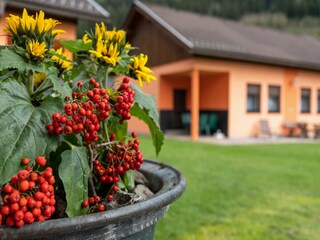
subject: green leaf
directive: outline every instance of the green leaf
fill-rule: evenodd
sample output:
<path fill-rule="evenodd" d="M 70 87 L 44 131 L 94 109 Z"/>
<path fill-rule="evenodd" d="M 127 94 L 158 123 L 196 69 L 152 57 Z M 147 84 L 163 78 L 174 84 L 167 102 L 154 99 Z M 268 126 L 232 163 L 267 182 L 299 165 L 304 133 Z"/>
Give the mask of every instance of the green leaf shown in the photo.
<path fill-rule="evenodd" d="M 132 170 L 128 170 L 128 172 L 127 170 L 123 177 L 123 181 L 125 186 L 128 191 L 130 191 L 135 187 L 135 183 L 134 179 L 133 172 Z"/>
<path fill-rule="evenodd" d="M 155 148 L 156 154 L 157 155 L 158 155 L 160 151 L 163 144 L 164 137 L 162 132 L 159 126 L 159 115 L 157 109 L 155 100 L 153 96 L 148 94 L 143 93 L 141 89 L 137 86 L 131 84 L 131 88 L 135 91 L 135 103 L 132 107 L 130 111 L 131 115 L 136 117 L 145 122 L 148 126 L 153 140 L 153 144 Z"/>
<path fill-rule="evenodd" d="M 43 63 L 39 63 L 35 65 L 34 64 L 30 64 L 27 60 L 20 55 L 19 55 L 14 52 L 8 47 L 0 50 L 0 71 L 4 70 L 5 69 L 16 69 L 20 72 L 29 71 L 27 70 L 42 72 L 46 72 L 45 67 Z"/>
<path fill-rule="evenodd" d="M 148 111 L 148 114 L 153 121 L 154 121 L 157 126 L 159 126 L 159 115 L 154 97 L 153 96 L 149 94 L 145 94 L 141 89 L 140 87 L 132 84 L 130 86 L 135 92 L 135 102 L 139 105 L 141 109 Z"/>
<path fill-rule="evenodd" d="M 60 40 L 59 42 L 69 51 L 73 53 L 75 53 L 83 51 L 87 51 L 91 49 L 92 47 L 92 43 L 84 43 L 82 40 L 78 39 L 76 40 Z"/>
<path fill-rule="evenodd" d="M 65 99 L 66 95 L 67 96 L 71 97 L 72 93 L 72 90 L 69 85 L 58 78 L 58 71 L 55 67 L 51 67 L 49 70 L 47 77 L 51 82 L 53 85 L 53 90 L 60 95 L 61 99 Z"/>
<path fill-rule="evenodd" d="M 0 143 L 0 184 L 3 184 L 9 180 L 21 167 L 21 159 L 24 157 L 29 157 L 33 162 L 36 156 L 45 155 L 57 148 L 60 142 L 60 138 L 56 136 L 52 136 L 47 133 L 45 126 L 51 119 L 52 112 L 60 111 L 63 107 L 61 99 L 49 97 L 41 103 L 41 105 L 37 107 L 33 106 L 28 91 L 24 85 L 14 79 L 7 79 L 7 80 L 0 82 L 0 130 L 1 134 Z"/>
<path fill-rule="evenodd" d="M 87 159 L 86 151 L 86 147 L 79 147 L 72 145 L 71 149 L 64 151 L 61 155 L 62 160 L 59 169 L 59 175 L 63 183 L 66 194 L 67 206 L 66 212 L 70 218 L 71 217 L 81 215 L 86 213 L 86 210 L 81 208 L 81 204 L 83 200 L 88 198 L 88 180 L 90 171 Z"/>
<path fill-rule="evenodd" d="M 123 124 L 119 124 L 119 122 L 120 118 L 116 116 L 111 116 L 106 120 L 107 122 L 107 128 L 110 134 L 114 133 L 116 135 L 116 139 L 114 140 L 118 140 L 122 141 L 124 140 L 127 134 L 127 124 L 126 120 Z"/>

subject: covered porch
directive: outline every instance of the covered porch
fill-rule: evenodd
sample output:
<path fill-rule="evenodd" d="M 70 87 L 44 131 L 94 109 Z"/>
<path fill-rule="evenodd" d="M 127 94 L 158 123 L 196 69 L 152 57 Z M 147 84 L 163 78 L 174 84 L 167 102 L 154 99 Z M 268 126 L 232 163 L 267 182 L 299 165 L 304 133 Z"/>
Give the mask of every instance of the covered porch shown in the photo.
<path fill-rule="evenodd" d="M 159 79 L 158 96 L 158 101 L 160 116 L 160 123 L 162 130 L 181 130 L 190 135 L 192 140 L 197 141 L 200 135 L 213 135 L 218 129 L 228 137 L 228 115 L 229 93 L 229 73 L 220 71 L 211 71 L 203 69 L 192 61 L 183 61 L 183 64 L 180 63 L 166 64 L 165 71 L 158 67 L 154 71 Z"/>

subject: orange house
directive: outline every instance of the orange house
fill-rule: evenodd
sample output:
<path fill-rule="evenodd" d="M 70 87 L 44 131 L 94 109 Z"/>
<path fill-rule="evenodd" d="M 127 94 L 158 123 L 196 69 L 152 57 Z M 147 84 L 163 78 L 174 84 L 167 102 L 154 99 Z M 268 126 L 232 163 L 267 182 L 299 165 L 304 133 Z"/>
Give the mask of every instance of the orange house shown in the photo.
<path fill-rule="evenodd" d="M 149 55 L 149 62 L 158 80 L 144 89 L 154 95 L 158 105 L 160 114 L 160 125 L 163 130 L 189 128 L 191 138 L 197 141 L 199 134 L 212 133 L 220 129 L 227 137 L 247 137 L 259 134 L 259 126 L 260 120 L 267 120 L 270 130 L 276 134 L 283 134 L 285 130 L 283 125 L 303 122 L 307 124 L 311 132 L 314 125 L 320 122 L 320 42 L 310 37 L 294 35 L 270 29 L 245 25 L 240 23 L 144 3 L 135 0 L 123 26 L 127 31 L 127 37 L 133 46 L 140 46 L 140 51 Z M 137 120 L 132 125 L 141 132 L 146 132 L 146 127 Z M 211 119 L 212 125 L 206 124 Z"/>
<path fill-rule="evenodd" d="M 106 21 L 110 14 L 103 8 L 97 3 L 93 0 L 89 1 L 85 0 L 44 0 L 4 0 L 0 2 L 0 26 L 4 27 L 5 23 L 5 18 L 10 14 L 18 15 L 21 16 L 23 8 L 27 9 L 29 14 L 31 15 L 38 11 L 42 10 L 46 13 L 46 18 L 53 18 L 59 20 L 62 24 L 58 28 L 67 32 L 61 35 L 61 39 L 76 39 L 77 37 L 76 33 L 77 29 L 77 20 L 83 19 L 92 21 L 97 22 Z M 0 36 L 0 45 L 7 45 L 11 43 L 10 38 L 2 33 Z M 55 47 L 59 46 L 59 42 L 55 42 Z"/>

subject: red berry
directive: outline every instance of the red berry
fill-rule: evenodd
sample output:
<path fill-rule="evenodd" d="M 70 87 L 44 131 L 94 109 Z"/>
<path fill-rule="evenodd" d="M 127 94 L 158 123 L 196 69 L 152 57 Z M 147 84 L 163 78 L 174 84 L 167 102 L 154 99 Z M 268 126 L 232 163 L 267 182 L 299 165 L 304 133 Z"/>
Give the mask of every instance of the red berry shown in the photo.
<path fill-rule="evenodd" d="M 28 201 L 27 205 L 29 209 L 33 209 L 35 207 L 36 203 L 37 202 L 33 199 L 35 198 L 30 198 Z"/>
<path fill-rule="evenodd" d="M 52 120 L 55 122 L 59 122 L 60 120 L 60 114 L 56 112 L 52 114 Z"/>
<path fill-rule="evenodd" d="M 113 141 L 116 137 L 116 135 L 115 134 L 111 134 L 110 137 L 110 141 Z"/>
<path fill-rule="evenodd" d="M 29 158 L 23 158 L 22 161 L 23 166 L 24 165 L 28 165 L 30 161 Z"/>
<path fill-rule="evenodd" d="M 10 211 L 10 210 L 9 206 L 5 205 L 1 208 L 1 214 L 5 216 L 8 215 L 9 215 Z"/>
<path fill-rule="evenodd" d="M 81 88 L 83 86 L 83 82 L 81 81 L 80 80 L 77 84 L 77 86 Z"/>
<path fill-rule="evenodd" d="M 37 218 L 38 223 L 39 222 L 41 222 L 45 221 L 45 217 L 43 215 L 39 215 Z"/>
<path fill-rule="evenodd" d="M 67 120 L 66 116 L 61 116 L 60 118 L 60 122 L 61 124 L 65 124 Z"/>
<path fill-rule="evenodd" d="M 25 191 L 29 190 L 29 182 L 26 180 L 22 180 L 24 181 L 21 181 L 19 189 L 21 192 L 25 192 Z"/>
<path fill-rule="evenodd" d="M 29 181 L 29 190 L 32 190 L 35 186 L 35 182 L 33 181 Z"/>
<path fill-rule="evenodd" d="M 93 205 L 95 202 L 95 201 L 94 197 L 89 197 L 88 200 L 89 204 Z"/>
<path fill-rule="evenodd" d="M 92 100 L 94 101 L 92 102 L 99 103 L 101 99 L 100 95 L 96 94 L 97 95 L 94 95 Z"/>
<path fill-rule="evenodd" d="M 12 216 L 8 216 L 6 219 L 5 224 L 10 227 L 13 227 L 15 224 L 14 220 Z"/>
<path fill-rule="evenodd" d="M 98 204 L 98 207 L 97 208 L 99 212 L 101 212 L 105 211 L 105 206 L 102 204 Z"/>
<path fill-rule="evenodd" d="M 91 84 L 93 84 L 97 81 L 93 78 L 90 78 L 89 80 Z"/>
<path fill-rule="evenodd" d="M 21 210 L 17 210 L 19 211 L 15 212 L 14 217 L 14 219 L 16 222 L 21 220 L 24 219 L 24 214 Z"/>
<path fill-rule="evenodd" d="M 19 202 L 19 206 L 22 207 L 27 205 L 28 201 L 25 197 L 21 197 L 23 198 L 20 198 Z"/>
<path fill-rule="evenodd" d="M 19 180 L 17 176 L 13 176 L 10 181 L 12 183 L 10 184 L 17 185 L 19 181 Z"/>
<path fill-rule="evenodd" d="M 45 196 L 44 193 L 38 191 L 38 193 L 37 191 L 34 195 L 34 199 L 38 201 L 42 201 L 43 200 Z"/>
<path fill-rule="evenodd" d="M 27 179 L 29 176 L 30 175 L 28 171 L 26 170 L 21 170 L 17 173 L 19 174 L 17 175 L 19 180 L 21 181 Z"/>
<path fill-rule="evenodd" d="M 25 213 L 24 216 L 24 221 L 29 224 L 33 223 L 34 221 L 34 214 L 33 216 L 32 212 L 29 211 Z"/>
<path fill-rule="evenodd" d="M 64 111 L 66 112 L 68 112 L 72 111 L 72 105 L 69 103 L 64 106 Z"/>
<path fill-rule="evenodd" d="M 11 215 L 18 211 L 20 208 L 19 204 L 16 202 L 17 203 L 13 203 L 9 206 L 10 210 L 10 213 Z"/>
<path fill-rule="evenodd" d="M 19 228 L 23 226 L 25 223 L 23 219 L 19 221 L 17 221 L 15 222 L 15 226 Z"/>
<path fill-rule="evenodd" d="M 70 135 L 73 131 L 73 128 L 69 126 L 65 126 L 64 131 L 64 132 L 66 135 Z M 77 126 L 76 124 L 75 126 Z"/>
<path fill-rule="evenodd" d="M 81 108 L 78 110 L 78 114 L 82 116 L 85 116 L 86 114 L 86 110 L 83 108 Z"/>
<path fill-rule="evenodd" d="M 131 136 L 134 138 L 138 137 L 137 136 L 137 133 L 136 132 L 132 132 Z"/>
<path fill-rule="evenodd" d="M 96 203 L 99 203 L 101 201 L 101 197 L 99 196 L 95 196 L 94 198 Z"/>
<path fill-rule="evenodd" d="M 38 174 L 34 172 L 31 172 L 30 175 L 30 180 L 32 181 L 36 181 L 38 177 Z"/>
<path fill-rule="evenodd" d="M 19 202 L 20 198 L 20 194 L 17 192 L 12 192 L 9 196 L 10 201 L 11 203 L 15 203 Z"/>
<path fill-rule="evenodd" d="M 130 81 L 131 80 L 127 77 L 124 77 L 123 82 L 124 83 L 129 83 Z"/>
<path fill-rule="evenodd" d="M 36 159 L 36 163 L 41 166 L 45 166 L 46 162 L 46 158 L 43 156 L 38 156 Z"/>
<path fill-rule="evenodd" d="M 93 91 L 89 90 L 87 93 L 87 96 L 91 99 L 94 95 Z"/>
<path fill-rule="evenodd" d="M 3 188 L 3 192 L 9 194 L 12 192 L 13 188 L 10 184 L 6 184 Z"/>
<path fill-rule="evenodd" d="M 113 199 L 113 196 L 112 195 L 108 195 L 107 199 L 110 203 Z"/>
<path fill-rule="evenodd" d="M 84 208 L 88 207 L 89 204 L 87 200 L 84 200 L 82 203 L 82 207 Z"/>
<path fill-rule="evenodd" d="M 34 217 L 39 217 L 41 214 L 41 209 L 39 208 L 33 208 L 32 213 Z"/>

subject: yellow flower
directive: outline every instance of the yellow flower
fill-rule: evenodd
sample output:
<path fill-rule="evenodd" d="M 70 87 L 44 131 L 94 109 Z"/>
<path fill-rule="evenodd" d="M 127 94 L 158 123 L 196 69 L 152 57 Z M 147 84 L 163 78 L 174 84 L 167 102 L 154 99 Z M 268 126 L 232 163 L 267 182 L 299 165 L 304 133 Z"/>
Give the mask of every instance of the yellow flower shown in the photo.
<path fill-rule="evenodd" d="M 84 34 L 82 40 L 85 44 L 90 43 L 92 43 L 92 41 L 93 40 L 89 39 L 89 35 L 88 34 Z"/>
<path fill-rule="evenodd" d="M 34 85 L 37 86 L 41 84 L 46 78 L 47 75 L 44 73 L 40 72 L 36 72 L 34 75 Z"/>
<path fill-rule="evenodd" d="M 27 45 L 26 49 L 29 54 L 34 57 L 43 58 L 47 50 L 45 42 L 43 42 L 39 43 L 39 42 L 32 39 Z"/>
<path fill-rule="evenodd" d="M 124 47 L 125 51 L 125 53 L 129 53 L 131 46 L 131 44 L 130 43 L 126 43 Z"/>
<path fill-rule="evenodd" d="M 55 51 L 56 50 L 52 50 L 53 54 L 54 55 L 50 58 L 54 61 L 59 64 L 61 68 L 68 70 L 71 70 L 73 68 L 71 60 L 67 59 L 67 55 L 66 54 L 63 50 L 63 48 L 60 48 Z"/>
<path fill-rule="evenodd" d="M 126 32 L 124 30 L 118 30 L 116 33 L 116 40 L 119 42 L 123 42 L 121 41 L 125 38 Z"/>
<path fill-rule="evenodd" d="M 125 38 L 126 32 L 123 30 L 116 30 L 115 28 L 111 31 L 106 31 L 106 36 L 107 40 L 111 41 L 115 40 L 116 42 L 121 43 L 124 38 Z"/>
<path fill-rule="evenodd" d="M 51 18 L 45 20 L 45 15 L 43 11 L 36 13 L 35 19 L 31 14 L 30 16 L 25 8 L 23 11 L 22 17 L 16 16 L 11 14 L 6 18 L 5 22 L 6 24 L 4 30 L 6 32 L 11 32 L 14 42 L 19 42 L 19 46 L 26 48 L 26 43 L 28 43 L 27 39 L 46 39 L 46 45 L 51 46 L 53 37 L 59 37 L 60 33 L 66 32 L 62 30 L 55 30 L 54 27 L 59 24 L 61 24 L 60 22 Z"/>
<path fill-rule="evenodd" d="M 11 31 L 11 32 L 16 34 L 17 32 L 18 27 L 20 22 L 20 18 L 17 16 L 10 14 L 9 18 L 8 16 L 5 21 L 7 26 L 4 28 L 4 32 Z"/>
<path fill-rule="evenodd" d="M 108 42 L 103 40 L 102 41 L 102 37 L 99 37 L 97 42 L 96 45 L 96 49 L 94 50 L 89 50 L 89 51 L 95 58 L 99 59 L 104 62 L 113 66 L 115 66 L 117 61 L 121 60 L 121 57 L 119 56 L 120 52 L 119 52 L 117 44 L 108 44 Z"/>
<path fill-rule="evenodd" d="M 38 32 L 41 33 L 44 31 L 45 25 L 44 13 L 45 12 L 41 11 L 38 13 L 40 14 L 36 13 L 36 20 Z"/>
<path fill-rule="evenodd" d="M 96 23 L 95 33 L 95 37 L 98 39 L 100 37 L 104 38 L 107 30 L 106 29 L 105 25 L 102 21 L 100 24 L 102 26 L 98 26 L 100 25 Z"/>
<path fill-rule="evenodd" d="M 141 54 L 140 55 L 132 58 L 131 60 L 131 64 L 128 66 L 133 72 L 134 77 L 138 80 L 140 88 L 143 84 L 142 83 L 143 81 L 147 83 L 148 85 L 152 80 L 156 80 L 156 79 L 151 69 L 145 66 L 148 60 L 148 59 L 147 55 Z"/>

